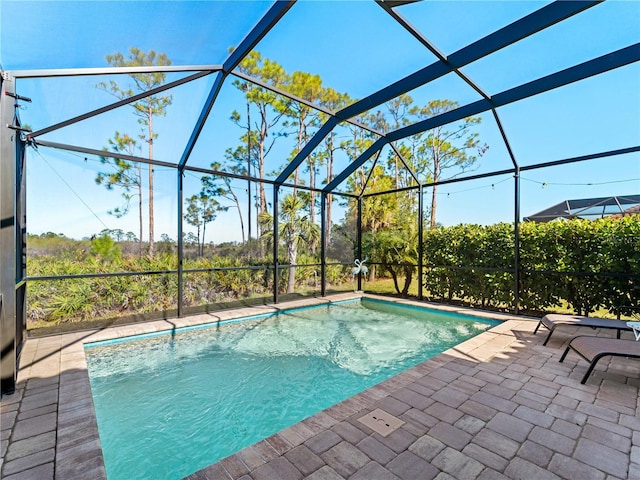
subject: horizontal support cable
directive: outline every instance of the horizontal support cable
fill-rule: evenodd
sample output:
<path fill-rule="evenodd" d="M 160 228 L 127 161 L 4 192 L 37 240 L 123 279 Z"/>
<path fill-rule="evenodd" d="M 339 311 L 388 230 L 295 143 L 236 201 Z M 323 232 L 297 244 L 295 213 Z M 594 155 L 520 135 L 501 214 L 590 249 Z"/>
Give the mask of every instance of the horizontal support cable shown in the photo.
<path fill-rule="evenodd" d="M 523 273 L 527 273 L 559 275 L 569 276 L 592 277 L 605 276 L 603 277 L 619 278 L 636 279 L 640 280 L 640 274 L 626 273 L 602 272 L 582 272 L 566 271 L 544 270 L 539 270 L 521 269 L 520 272 Z"/>
<path fill-rule="evenodd" d="M 482 271 L 499 271 L 509 273 L 513 273 L 513 267 L 495 267 L 473 266 L 452 266 L 430 265 L 422 265 L 426 269 L 448 269 L 466 271 L 471 271 L 475 270 Z"/>
<path fill-rule="evenodd" d="M 511 168 L 487 173 L 485 174 L 478 174 L 466 177 L 454 178 L 440 181 L 436 182 L 430 182 L 423 184 L 423 187 L 427 188 L 429 187 L 450 184 L 471 180 L 473 180 L 515 173 L 515 168 Z"/>
<path fill-rule="evenodd" d="M 105 157 L 119 159 L 146 164 L 171 168 L 177 168 L 178 166 L 172 163 L 125 154 L 103 150 L 94 149 L 78 146 L 43 140 L 40 139 L 35 141 L 35 145 L 63 150 L 72 151 L 101 157 Z"/>
<path fill-rule="evenodd" d="M 10 73 L 17 79 L 39 78 L 62 77 L 87 76 L 110 75 L 115 75 L 126 74 L 130 75 L 137 74 L 185 72 L 207 72 L 209 73 L 222 70 L 222 65 L 180 65 L 178 66 L 171 65 L 167 66 L 151 66 L 129 67 L 109 67 L 87 68 L 55 69 L 23 70 L 15 70 Z"/>
<path fill-rule="evenodd" d="M 94 149 L 78 146 L 47 141 L 39 139 L 35 141 L 35 145 L 44 147 L 76 152 L 95 156 L 113 158 L 153 165 L 176 169 L 180 168 L 177 164 L 135 156 L 108 151 Z M 261 183 L 275 185 L 277 181 L 268 179 L 263 179 L 227 172 L 191 166 L 186 166 L 183 170 L 205 174 L 251 181 L 257 183 Z M 313 188 L 308 186 L 291 184 L 286 183 L 280 185 L 289 188 L 294 188 L 317 193 L 321 193 L 323 189 Z M 335 195 L 353 198 L 357 198 L 355 194 L 335 192 Z"/>
<path fill-rule="evenodd" d="M 413 185 L 415 186 L 410 186 L 398 188 L 393 190 L 388 190 L 379 192 L 375 192 L 363 194 L 362 195 L 363 198 L 372 197 L 381 195 L 397 193 L 404 192 L 412 190 L 417 190 L 421 187 L 418 185 Z"/>
<path fill-rule="evenodd" d="M 27 135 L 27 139 L 32 139 L 44 134 L 48 133 L 107 112 L 159 93 L 206 76 L 212 73 L 211 71 L 204 71 L 166 84 L 150 90 L 140 93 L 119 101 L 58 123 L 31 133 Z"/>
<path fill-rule="evenodd" d="M 27 282 L 37 281 L 68 280 L 91 278 L 124 277 L 122 276 L 145 276 L 156 275 L 177 274 L 178 270 L 158 270 L 156 271 L 124 272 L 111 272 L 97 273 L 75 274 L 62 275 L 44 276 L 28 276 L 26 279 Z"/>
<path fill-rule="evenodd" d="M 265 265 L 261 266 L 254 266 L 232 267 L 213 267 L 209 268 L 189 269 L 183 269 L 183 273 L 213 273 L 219 271 L 239 271 L 252 270 L 250 271 L 268 270 L 273 269 L 273 265 Z"/>
<path fill-rule="evenodd" d="M 636 146 L 626 148 L 602 152 L 569 158 L 546 162 L 520 167 L 520 171 L 524 171 L 533 170 L 555 166 L 614 156 L 623 155 L 636 152 L 640 152 L 640 146 Z M 429 182 L 422 185 L 425 187 L 429 187 L 461 182 L 469 180 L 473 180 L 508 174 L 515 174 L 515 168 L 511 168 L 497 171 L 452 179 L 444 180 L 437 182 Z"/>
<path fill-rule="evenodd" d="M 532 170 L 578 162 L 607 157 L 623 155 L 636 152 L 640 152 L 640 145 L 631 147 L 586 155 L 542 163 L 520 167 L 520 171 Z"/>
<path fill-rule="evenodd" d="M 367 260 L 366 265 L 370 266 L 372 265 L 390 267 L 405 267 L 410 266 L 414 268 L 418 267 L 418 264 L 402 264 L 396 263 L 380 262 L 368 261 Z"/>
<path fill-rule="evenodd" d="M 25 280 L 29 282 L 34 281 L 49 281 L 70 280 L 90 278 L 126 277 L 129 276 L 141 276 L 162 275 L 167 274 L 169 275 L 178 274 L 178 269 L 174 270 L 145 271 L 133 272 L 112 272 L 96 273 L 76 274 L 49 276 L 28 276 Z M 209 273 L 219 271 L 233 271 L 256 270 L 266 270 L 273 269 L 273 265 L 267 265 L 263 266 L 226 267 L 196 269 L 183 269 L 183 273 Z"/>
<path fill-rule="evenodd" d="M 640 279 L 640 274 L 608 272 L 584 272 L 548 270 L 518 269 L 522 273 L 530 273 L 537 274 L 571 276 L 594 277 L 600 276 L 614 278 L 621 278 Z M 429 269 L 445 269 L 467 271 L 475 270 L 482 271 L 501 271 L 507 273 L 513 273 L 513 267 L 492 267 L 470 266 L 425 265 L 424 265 L 424 268 Z M 396 266 L 402 266 L 398 264 L 393 264 Z"/>
<path fill-rule="evenodd" d="M 320 263 L 316 264 L 294 264 L 282 263 L 278 263 L 278 269 L 286 268 L 307 267 L 320 267 L 321 265 Z"/>

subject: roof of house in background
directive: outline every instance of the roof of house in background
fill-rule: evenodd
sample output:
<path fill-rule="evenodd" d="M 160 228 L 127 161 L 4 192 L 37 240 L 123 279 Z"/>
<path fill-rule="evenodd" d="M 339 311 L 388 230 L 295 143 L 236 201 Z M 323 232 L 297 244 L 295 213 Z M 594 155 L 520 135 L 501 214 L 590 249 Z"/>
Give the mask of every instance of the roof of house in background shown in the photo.
<path fill-rule="evenodd" d="M 559 203 L 528 217 L 524 217 L 524 221 L 546 222 L 559 219 L 588 218 L 588 219 L 603 218 L 607 216 L 613 216 L 620 217 L 640 213 L 640 194 L 635 195 L 617 196 L 583 199 L 565 200 Z"/>

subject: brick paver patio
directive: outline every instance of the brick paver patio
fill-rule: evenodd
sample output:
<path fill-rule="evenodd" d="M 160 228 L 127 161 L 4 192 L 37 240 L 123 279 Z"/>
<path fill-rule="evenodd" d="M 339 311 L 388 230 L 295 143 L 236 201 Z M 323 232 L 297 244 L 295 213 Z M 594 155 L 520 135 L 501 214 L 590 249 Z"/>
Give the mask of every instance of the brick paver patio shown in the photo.
<path fill-rule="evenodd" d="M 505 320 L 502 324 L 423 363 L 187 477 L 191 480 L 208 479 L 274 480 L 303 479 L 316 480 L 349 479 L 375 480 L 398 479 L 406 480 L 495 479 L 640 480 L 640 362 L 619 358 L 603 360 L 584 386 L 579 382 L 588 364 L 571 353 L 562 364 L 558 362 L 565 343 L 576 332 L 569 327 L 557 331 L 547 347 L 540 345 L 547 332 L 532 333 L 537 322 L 526 318 L 484 313 L 484 315 Z M 173 328 L 268 311 L 270 307 L 257 307 L 236 311 L 26 340 L 22 354 L 17 393 L 1 399 L 0 477 L 6 480 L 71 479 L 106 479 L 83 348 L 85 342 Z M 377 408 L 404 421 L 402 426 L 384 438 L 357 420 Z M 329 299 L 314 299 L 303 302 L 324 302 Z M 345 294 L 330 299 L 345 299 Z"/>

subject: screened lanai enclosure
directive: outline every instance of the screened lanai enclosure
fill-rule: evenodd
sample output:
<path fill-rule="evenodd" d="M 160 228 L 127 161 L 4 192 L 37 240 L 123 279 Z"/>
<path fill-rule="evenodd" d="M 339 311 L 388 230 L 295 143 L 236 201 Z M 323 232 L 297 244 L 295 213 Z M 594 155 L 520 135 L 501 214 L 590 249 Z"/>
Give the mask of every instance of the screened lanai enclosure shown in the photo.
<path fill-rule="evenodd" d="M 640 3 L 619 1 L 523 2 L 304 1 L 86 2 L 8 0 L 1 3 L 0 231 L 2 360 L 2 393 L 13 391 L 20 349 L 24 336 L 209 312 L 219 309 L 360 290 L 523 313 L 561 311 L 614 316 L 631 316 L 640 303 L 640 218 L 637 211 L 605 218 L 535 222 L 522 219 L 571 198 L 640 198 Z"/>

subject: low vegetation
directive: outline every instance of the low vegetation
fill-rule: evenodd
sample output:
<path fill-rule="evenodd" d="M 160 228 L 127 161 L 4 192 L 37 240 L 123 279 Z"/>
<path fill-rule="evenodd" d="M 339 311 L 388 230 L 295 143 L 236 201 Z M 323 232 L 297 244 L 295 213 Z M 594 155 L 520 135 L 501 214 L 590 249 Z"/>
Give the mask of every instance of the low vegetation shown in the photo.
<path fill-rule="evenodd" d="M 137 255 L 137 243 L 115 240 L 106 234 L 92 240 L 77 241 L 53 234 L 29 237 L 28 277 L 62 277 L 66 279 L 28 281 L 28 318 L 29 328 L 147 314 L 153 317 L 176 312 L 178 294 L 177 257 L 174 243 L 158 242 L 154 257 Z M 640 241 L 640 215 L 618 219 L 580 220 L 540 224 L 527 222 L 520 225 L 520 309 L 537 312 L 564 309 L 585 315 L 603 309 L 614 315 L 640 305 Z M 461 225 L 424 230 L 424 257 L 423 294 L 430 300 L 460 303 L 487 308 L 511 309 L 514 304 L 514 239 L 512 225 L 503 223 L 489 226 Z M 235 304 L 240 300 L 272 300 L 274 278 L 271 258 L 255 260 L 246 244 L 227 244 L 207 249 L 199 256 L 201 245 L 187 245 L 185 252 L 182 301 L 186 311 Z M 388 292 L 410 296 L 417 294 L 417 250 L 412 231 L 385 230 L 374 236 L 365 236 L 363 246 L 373 265 L 377 265 L 377 276 L 366 278 L 363 289 L 371 291 Z M 283 294 L 293 291 L 298 295 L 319 294 L 320 285 L 319 256 L 306 251 L 300 253 L 291 277 L 288 268 L 280 268 L 278 290 Z M 347 291 L 356 287 L 348 260 L 327 266 L 327 288 L 331 291 Z M 92 277 L 93 274 L 114 274 L 123 272 L 127 275 Z M 282 264 L 286 266 L 286 252 L 283 248 Z"/>

